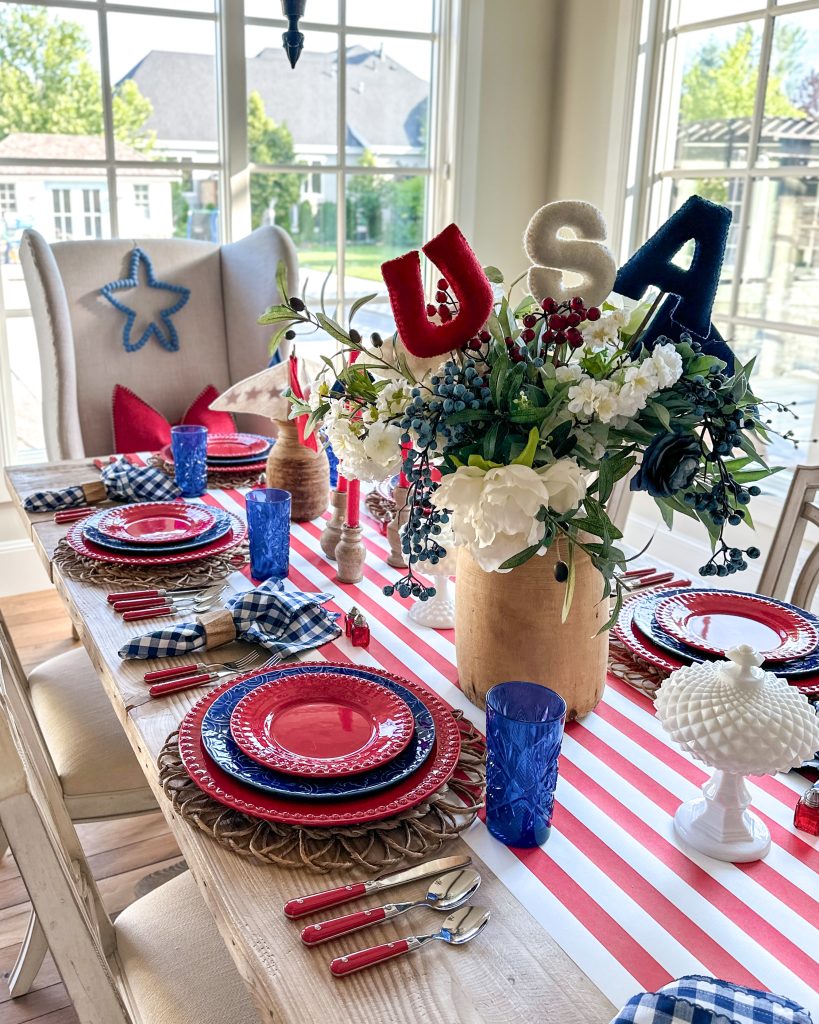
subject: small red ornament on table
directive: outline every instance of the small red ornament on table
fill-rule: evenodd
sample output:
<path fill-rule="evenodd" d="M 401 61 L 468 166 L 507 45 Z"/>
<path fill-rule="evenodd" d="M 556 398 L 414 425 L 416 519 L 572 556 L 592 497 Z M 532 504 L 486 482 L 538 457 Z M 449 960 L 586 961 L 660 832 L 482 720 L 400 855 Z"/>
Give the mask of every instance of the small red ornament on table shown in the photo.
<path fill-rule="evenodd" d="M 810 835 L 819 836 L 819 781 L 801 796 L 796 806 L 794 817 L 794 826 Z"/>
<path fill-rule="evenodd" d="M 351 632 L 350 638 L 353 646 L 358 647 L 365 648 L 369 646 L 370 638 L 370 629 L 365 618 L 360 611 L 356 611 L 352 619 Z"/>

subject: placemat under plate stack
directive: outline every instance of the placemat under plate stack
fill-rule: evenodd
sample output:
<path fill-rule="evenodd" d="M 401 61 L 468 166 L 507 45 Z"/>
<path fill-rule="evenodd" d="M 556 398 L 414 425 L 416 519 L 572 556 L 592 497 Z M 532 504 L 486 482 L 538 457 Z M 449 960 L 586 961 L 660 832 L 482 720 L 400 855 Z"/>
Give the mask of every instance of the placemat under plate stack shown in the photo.
<path fill-rule="evenodd" d="M 209 485 L 213 487 L 230 487 L 256 484 L 265 472 L 267 457 L 276 439 L 259 435 L 239 432 L 226 434 L 209 434 L 207 442 L 207 465 Z M 169 475 L 173 475 L 174 459 L 171 445 L 166 445 L 155 457 L 155 464 L 166 471 Z"/>
<path fill-rule="evenodd" d="M 723 660 L 728 649 L 742 643 L 750 644 L 765 658 L 764 667 L 789 682 L 812 700 L 819 700 L 819 617 L 787 602 L 740 592 L 714 589 L 677 588 L 660 590 L 639 595 L 625 602 L 613 631 L 613 638 L 635 658 L 667 675 L 678 668 L 705 660 Z"/>
<path fill-rule="evenodd" d="M 133 585 L 141 583 L 191 585 L 219 580 L 245 560 L 239 549 L 246 536 L 246 526 L 239 518 L 220 508 L 179 500 L 178 501 L 133 503 L 95 512 L 74 524 L 56 550 L 54 561 L 69 578 L 95 583 Z"/>
<path fill-rule="evenodd" d="M 482 804 L 485 777 L 483 740 L 477 730 L 424 686 L 375 668 L 333 663 L 308 663 L 258 671 L 225 682 L 194 705 L 159 755 L 160 780 L 177 813 L 237 853 L 285 866 L 307 866 L 320 871 L 351 865 L 375 870 L 428 856 L 472 822 Z"/>

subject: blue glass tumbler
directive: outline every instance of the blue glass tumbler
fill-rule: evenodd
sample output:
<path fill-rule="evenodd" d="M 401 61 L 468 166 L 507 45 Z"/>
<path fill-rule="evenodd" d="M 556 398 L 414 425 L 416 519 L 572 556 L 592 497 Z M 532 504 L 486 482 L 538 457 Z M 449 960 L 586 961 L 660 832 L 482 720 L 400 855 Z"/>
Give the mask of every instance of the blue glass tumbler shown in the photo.
<path fill-rule="evenodd" d="M 197 425 L 179 425 L 171 428 L 171 437 L 175 480 L 184 497 L 195 497 L 203 495 L 207 489 L 207 442 L 208 432 L 206 427 Z"/>
<path fill-rule="evenodd" d="M 249 537 L 251 575 L 255 580 L 262 581 L 269 579 L 281 580 L 288 576 L 289 568 L 291 495 L 287 490 L 270 488 L 260 488 L 247 492 L 246 507 Z"/>
<path fill-rule="evenodd" d="M 486 797 L 486 824 L 492 834 L 507 846 L 522 848 L 540 846 L 550 835 L 559 757 L 565 722 L 566 704 L 562 697 L 548 688 L 530 682 L 512 681 L 494 685 L 486 695 L 487 782 Z"/>

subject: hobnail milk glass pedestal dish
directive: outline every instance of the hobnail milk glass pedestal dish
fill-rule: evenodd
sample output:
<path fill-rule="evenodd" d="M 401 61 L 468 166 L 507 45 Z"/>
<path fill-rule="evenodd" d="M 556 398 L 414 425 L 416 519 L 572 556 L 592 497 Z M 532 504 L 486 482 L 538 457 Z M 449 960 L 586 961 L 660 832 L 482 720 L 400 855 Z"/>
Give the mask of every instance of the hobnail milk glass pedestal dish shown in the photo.
<path fill-rule="evenodd" d="M 656 700 L 656 715 L 673 740 L 697 759 L 716 769 L 712 778 L 702 787 L 702 796 L 681 804 L 674 817 L 676 833 L 691 847 L 713 858 L 733 862 L 750 862 L 766 856 L 772 843 L 767 826 L 748 808 L 751 802 L 744 776 L 772 774 L 799 766 L 819 748 L 819 719 L 804 696 L 773 673 L 761 670 L 762 657 L 746 644 L 728 650 L 729 662 L 695 664 L 674 671 L 660 688 Z"/>
<path fill-rule="evenodd" d="M 409 617 L 417 624 L 436 629 L 452 629 L 455 625 L 455 601 L 454 590 L 449 579 L 456 573 L 457 553 L 451 531 L 447 530 L 439 539 L 447 554 L 434 567 L 434 571 L 427 571 L 436 593 L 426 601 L 415 601 L 409 611 Z"/>

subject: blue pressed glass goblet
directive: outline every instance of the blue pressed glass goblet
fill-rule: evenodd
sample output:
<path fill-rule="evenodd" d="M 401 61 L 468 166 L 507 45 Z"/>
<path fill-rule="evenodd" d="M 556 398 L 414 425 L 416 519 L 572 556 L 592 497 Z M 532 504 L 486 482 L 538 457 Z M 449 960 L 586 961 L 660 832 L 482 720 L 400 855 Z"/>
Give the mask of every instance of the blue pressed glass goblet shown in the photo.
<path fill-rule="evenodd" d="M 247 492 L 246 505 L 249 538 L 251 575 L 255 580 L 282 579 L 288 576 L 289 566 L 291 495 L 287 490 L 269 488 L 259 488 Z"/>
<path fill-rule="evenodd" d="M 486 824 L 492 834 L 506 845 L 513 847 L 533 847 L 543 844 L 550 835 L 559 757 L 565 721 L 566 705 L 562 697 L 548 688 L 528 682 L 512 681 L 493 686 L 486 695 L 487 727 Z"/>
<path fill-rule="evenodd" d="M 175 480 L 184 497 L 195 497 L 203 495 L 207 489 L 207 428 L 199 425 L 179 425 L 171 428 L 171 437 Z"/>

